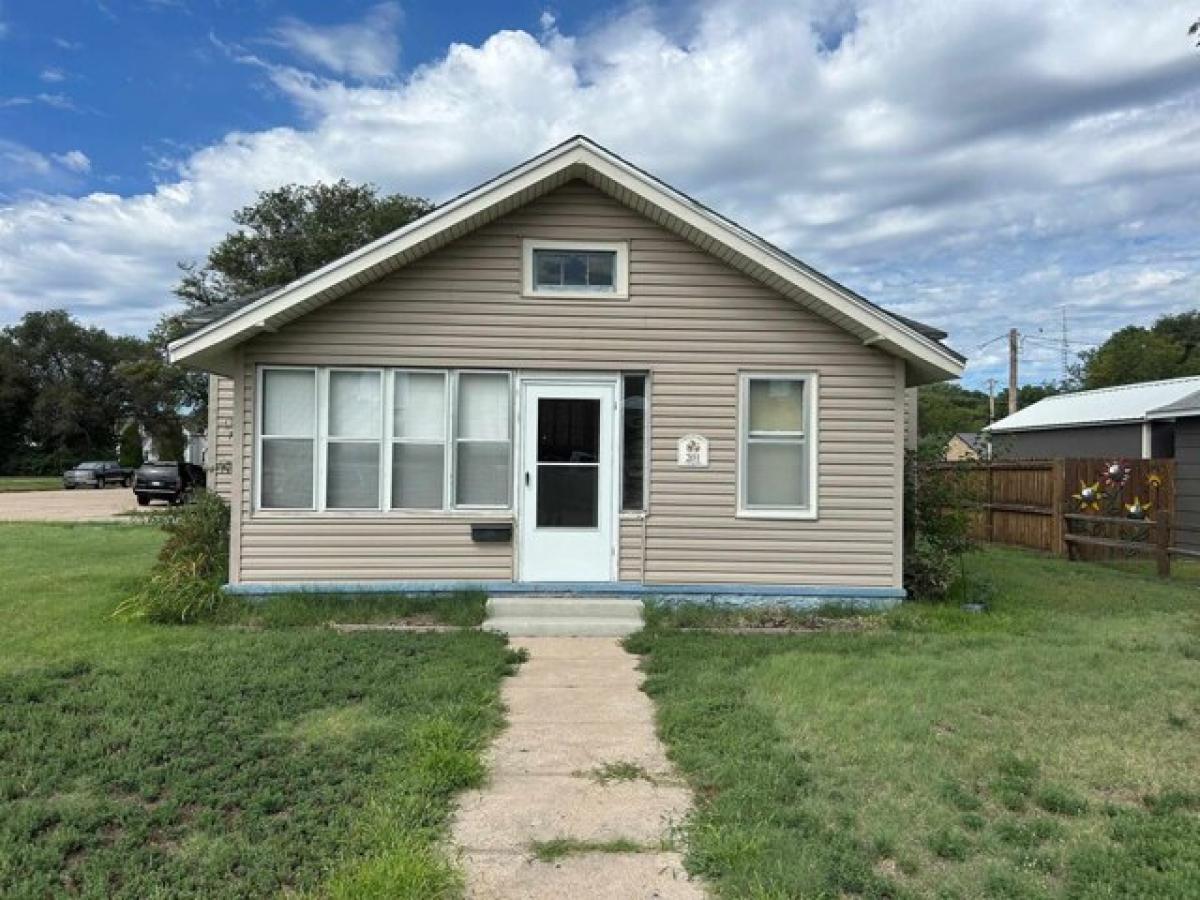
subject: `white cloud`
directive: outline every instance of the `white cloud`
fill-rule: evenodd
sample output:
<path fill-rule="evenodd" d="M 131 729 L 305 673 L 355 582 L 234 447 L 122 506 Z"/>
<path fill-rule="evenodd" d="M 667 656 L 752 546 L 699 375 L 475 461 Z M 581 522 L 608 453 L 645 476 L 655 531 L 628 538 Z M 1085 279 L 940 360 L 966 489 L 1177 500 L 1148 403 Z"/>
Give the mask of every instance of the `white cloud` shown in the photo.
<path fill-rule="evenodd" d="M 60 83 L 66 80 L 66 73 L 61 68 L 55 67 L 47 67 L 40 72 L 39 76 L 42 81 L 48 83 Z"/>
<path fill-rule="evenodd" d="M 33 307 L 69 306 L 90 320 L 126 331 L 144 329 L 170 304 L 177 259 L 198 258 L 230 225 L 228 215 L 264 187 L 342 177 L 442 199 L 580 131 L 887 306 L 949 329 L 952 343 L 967 353 L 1010 327 L 1054 336 L 1061 306 L 1067 303 L 1072 340 L 1099 340 L 1115 327 L 1195 305 L 1200 259 L 1194 228 L 1200 217 L 1200 59 L 1184 35 L 1191 10 L 1184 0 L 1056 4 L 1019 0 L 1002 5 L 957 0 L 777 1 L 709 0 L 692 20 L 662 22 L 644 5 L 574 36 L 543 20 L 539 37 L 517 31 L 498 32 L 478 46 L 459 44 L 400 81 L 359 83 L 391 73 L 398 48 L 378 53 L 376 42 L 346 51 L 354 34 L 289 22 L 288 49 L 346 80 L 258 61 L 259 69 L 304 116 L 306 126 L 234 134 L 179 161 L 155 192 L 139 195 L 41 196 L 0 208 L 0 322 Z M 1054 350 L 1029 344 L 1027 370 L 1035 378 L 1058 373 Z M 1000 372 L 1002 347 L 992 344 L 972 361 L 973 378 Z M 394 39 L 398 8 L 375 8 Z"/>
<path fill-rule="evenodd" d="M 91 161 L 82 151 L 76 150 L 71 150 L 63 154 L 57 154 L 52 158 L 64 168 L 76 173 L 83 174 L 91 171 Z"/>
<path fill-rule="evenodd" d="M 399 61 L 400 46 L 397 32 L 403 14 L 398 3 L 386 2 L 373 7 L 361 22 L 330 26 L 317 26 L 293 17 L 285 18 L 274 31 L 274 38 L 302 61 L 318 64 L 334 74 L 365 80 L 386 79 L 394 73 Z"/>

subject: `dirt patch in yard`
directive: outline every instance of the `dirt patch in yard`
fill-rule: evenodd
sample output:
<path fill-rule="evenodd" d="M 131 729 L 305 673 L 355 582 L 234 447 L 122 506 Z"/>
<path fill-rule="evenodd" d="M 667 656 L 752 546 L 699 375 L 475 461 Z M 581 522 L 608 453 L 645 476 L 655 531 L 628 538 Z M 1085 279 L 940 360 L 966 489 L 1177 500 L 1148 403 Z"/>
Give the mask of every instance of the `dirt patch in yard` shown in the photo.
<path fill-rule="evenodd" d="M 72 490 L 15 492 L 0 493 L 0 521 L 80 522 L 85 521 L 131 521 L 126 514 L 138 508 L 136 498 L 130 489 L 114 486 L 102 489 L 83 488 Z"/>

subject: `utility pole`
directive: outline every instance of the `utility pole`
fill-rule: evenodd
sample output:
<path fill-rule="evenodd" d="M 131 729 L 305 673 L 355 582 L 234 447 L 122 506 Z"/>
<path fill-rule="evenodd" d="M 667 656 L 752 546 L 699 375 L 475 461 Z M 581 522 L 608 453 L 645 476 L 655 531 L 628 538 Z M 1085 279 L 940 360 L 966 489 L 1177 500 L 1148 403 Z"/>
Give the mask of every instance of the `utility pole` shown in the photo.
<path fill-rule="evenodd" d="M 1019 343 L 1019 331 L 1015 328 L 1011 328 L 1008 335 L 1009 341 L 1009 368 L 1008 409 L 1009 415 L 1016 413 L 1018 408 L 1018 365 Z"/>
<path fill-rule="evenodd" d="M 995 421 L 995 388 L 997 381 L 994 377 L 987 379 L 988 391 L 989 413 L 989 424 Z"/>
<path fill-rule="evenodd" d="M 1067 306 L 1064 304 L 1061 308 L 1061 359 L 1063 372 L 1062 376 L 1065 382 L 1069 375 L 1069 347 L 1067 317 Z"/>

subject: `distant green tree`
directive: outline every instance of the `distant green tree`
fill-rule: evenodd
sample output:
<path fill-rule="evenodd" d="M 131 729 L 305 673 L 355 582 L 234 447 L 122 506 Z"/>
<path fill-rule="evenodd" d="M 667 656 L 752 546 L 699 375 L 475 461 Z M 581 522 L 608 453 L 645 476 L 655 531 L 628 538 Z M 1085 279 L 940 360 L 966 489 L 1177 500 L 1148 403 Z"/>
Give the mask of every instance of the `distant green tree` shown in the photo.
<path fill-rule="evenodd" d="M 343 179 L 332 184 L 290 185 L 259 193 L 256 201 L 232 214 L 233 223 L 238 226 L 211 249 L 203 266 L 182 262 L 183 277 L 174 291 L 189 309 L 201 308 L 251 295 L 287 284 L 430 212 L 434 207 L 428 200 L 399 194 L 380 194 L 376 186 L 369 184 L 353 185 Z"/>
<path fill-rule="evenodd" d="M 946 436 L 959 432 L 976 432 L 988 423 L 988 398 L 985 392 L 968 389 L 954 382 L 943 382 L 920 387 L 918 394 L 918 428 L 921 436 L 937 435 Z"/>
<path fill-rule="evenodd" d="M 18 377 L 0 375 L 0 381 L 9 386 L 17 404 L 23 404 L 24 421 L 5 422 L 3 430 L 18 431 L 20 443 L 8 461 L 10 472 L 49 473 L 74 464 L 83 459 L 114 457 L 117 430 L 126 406 L 126 392 L 117 371 L 119 364 L 141 352 L 141 342 L 135 338 L 111 336 L 99 328 L 81 326 L 64 310 L 27 313 L 18 324 L 4 329 L 4 351 L 0 354 L 21 369 Z"/>
<path fill-rule="evenodd" d="M 1083 390 L 1200 374 L 1200 313 L 1188 312 L 1180 314 L 1163 316 L 1150 327 L 1128 326 L 1115 332 L 1101 345 L 1080 354 L 1078 363 L 1073 369 L 1073 376 Z"/>
<path fill-rule="evenodd" d="M 161 461 L 185 461 L 186 439 L 182 428 L 178 423 L 164 422 L 155 430 L 150 432 L 154 450 L 155 459 Z"/>
<path fill-rule="evenodd" d="M 1041 400 L 1064 392 L 1067 388 L 1062 384 L 1051 381 L 1026 384 L 1018 387 L 1018 408 L 1023 409 Z"/>
<path fill-rule="evenodd" d="M 136 423 L 130 421 L 122 430 L 119 437 L 118 450 L 118 459 L 121 466 L 127 468 L 138 468 L 144 461 L 141 432 Z"/>

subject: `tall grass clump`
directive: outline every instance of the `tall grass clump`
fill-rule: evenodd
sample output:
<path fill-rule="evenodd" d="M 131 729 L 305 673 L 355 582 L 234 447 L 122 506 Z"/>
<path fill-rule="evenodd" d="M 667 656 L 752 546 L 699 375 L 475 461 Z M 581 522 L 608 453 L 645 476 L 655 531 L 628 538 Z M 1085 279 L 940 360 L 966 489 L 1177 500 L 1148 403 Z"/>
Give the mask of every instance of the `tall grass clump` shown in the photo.
<path fill-rule="evenodd" d="M 163 517 L 163 529 L 168 536 L 149 575 L 136 592 L 121 602 L 113 614 L 116 618 L 164 623 L 189 623 L 213 617 L 232 601 L 220 590 L 228 578 L 230 516 L 229 505 L 213 493 L 200 492 L 194 502 L 173 509 Z"/>

